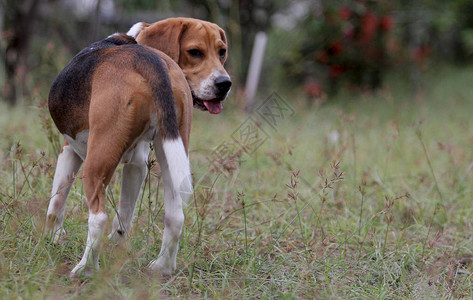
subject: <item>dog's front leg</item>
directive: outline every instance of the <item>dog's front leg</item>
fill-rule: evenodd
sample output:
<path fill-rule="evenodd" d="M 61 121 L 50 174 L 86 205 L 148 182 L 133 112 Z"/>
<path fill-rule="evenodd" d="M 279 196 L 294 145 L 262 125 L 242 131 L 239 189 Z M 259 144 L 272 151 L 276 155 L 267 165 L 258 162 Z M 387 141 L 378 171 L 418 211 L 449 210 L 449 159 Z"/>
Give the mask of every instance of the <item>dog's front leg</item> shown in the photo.
<path fill-rule="evenodd" d="M 75 153 L 71 146 L 65 143 L 62 148 L 61 153 L 59 154 L 52 187 L 52 194 L 47 213 L 45 232 L 47 236 L 53 238 L 54 243 L 58 242 L 63 234 L 65 234 L 63 227 L 62 229 L 65 212 L 65 203 L 71 187 L 77 173 L 82 163 L 82 159 Z"/>

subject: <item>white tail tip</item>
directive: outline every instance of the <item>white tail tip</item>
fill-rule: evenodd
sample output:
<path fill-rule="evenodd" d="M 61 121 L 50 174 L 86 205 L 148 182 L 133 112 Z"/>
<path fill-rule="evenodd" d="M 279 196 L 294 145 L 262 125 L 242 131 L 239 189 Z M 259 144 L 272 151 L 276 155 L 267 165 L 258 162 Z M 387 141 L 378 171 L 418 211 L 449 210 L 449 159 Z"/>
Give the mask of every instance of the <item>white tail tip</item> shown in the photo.
<path fill-rule="evenodd" d="M 131 27 L 127 33 L 127 35 L 134 37 L 136 39 L 138 35 L 144 27 L 143 24 L 143 22 L 138 22 Z"/>
<path fill-rule="evenodd" d="M 176 139 L 168 140 L 164 140 L 162 145 L 164 153 L 166 157 L 171 178 L 175 191 L 178 192 L 183 202 L 185 205 L 193 192 L 192 183 L 192 178 L 190 168 L 189 160 L 187 155 L 181 138 L 179 137 Z"/>

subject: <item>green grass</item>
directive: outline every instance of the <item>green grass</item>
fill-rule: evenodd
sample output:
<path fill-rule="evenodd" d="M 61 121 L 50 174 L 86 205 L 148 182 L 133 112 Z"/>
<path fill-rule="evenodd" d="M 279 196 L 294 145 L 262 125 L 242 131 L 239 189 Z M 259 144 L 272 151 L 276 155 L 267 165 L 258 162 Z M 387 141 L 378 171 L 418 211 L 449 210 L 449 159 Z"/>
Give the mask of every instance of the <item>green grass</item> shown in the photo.
<path fill-rule="evenodd" d="M 76 181 L 69 197 L 65 222 L 67 236 L 62 245 L 51 245 L 42 234 L 57 152 L 60 141 L 48 118 L 46 109 L 37 105 L 13 109 L 1 105 L 0 116 L 0 299 L 83 298 L 100 299 L 211 298 L 228 299 L 262 298 L 419 299 L 472 297 L 472 268 L 469 263 L 473 253 L 473 206 L 472 202 L 473 136 L 471 113 L 473 109 L 473 70 L 464 68 L 428 74 L 424 95 L 414 96 L 397 89 L 387 87 L 375 95 L 354 96 L 346 93 L 319 106 L 307 106 L 304 98 L 287 93 L 281 96 L 296 112 L 271 128 L 257 113 L 251 117 L 261 127 L 258 138 L 266 137 L 261 146 L 249 156 L 231 137 L 239 137 L 237 129 L 249 118 L 237 104 L 227 104 L 223 114 L 217 116 L 195 111 L 191 139 L 191 158 L 196 192 L 185 211 L 186 221 L 180 245 L 177 272 L 171 278 L 159 278 L 147 270 L 147 265 L 158 253 L 163 230 L 162 187 L 158 168 L 152 168 L 139 199 L 132 234 L 124 246 L 106 243 L 100 261 L 101 269 L 92 278 L 71 280 L 66 275 L 81 258 L 86 238 L 87 207 L 80 180 Z M 108 189 L 110 202 L 118 201 L 120 168 Z M 228 155 L 217 157 L 213 151 L 225 142 L 230 149 Z M 113 205 L 109 203 L 110 216 L 114 215 Z"/>

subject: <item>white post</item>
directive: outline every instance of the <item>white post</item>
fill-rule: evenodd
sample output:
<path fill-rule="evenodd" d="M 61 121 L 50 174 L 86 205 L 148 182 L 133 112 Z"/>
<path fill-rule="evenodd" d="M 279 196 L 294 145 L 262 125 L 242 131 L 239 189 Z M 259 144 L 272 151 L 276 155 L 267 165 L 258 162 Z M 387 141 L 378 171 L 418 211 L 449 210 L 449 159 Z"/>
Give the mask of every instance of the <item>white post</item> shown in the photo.
<path fill-rule="evenodd" d="M 267 41 L 267 35 L 263 32 L 258 32 L 255 37 L 255 40 L 252 52 L 246 84 L 245 91 L 245 109 L 248 111 L 253 108 L 254 100 L 258 86 L 264 55 L 266 45 Z"/>

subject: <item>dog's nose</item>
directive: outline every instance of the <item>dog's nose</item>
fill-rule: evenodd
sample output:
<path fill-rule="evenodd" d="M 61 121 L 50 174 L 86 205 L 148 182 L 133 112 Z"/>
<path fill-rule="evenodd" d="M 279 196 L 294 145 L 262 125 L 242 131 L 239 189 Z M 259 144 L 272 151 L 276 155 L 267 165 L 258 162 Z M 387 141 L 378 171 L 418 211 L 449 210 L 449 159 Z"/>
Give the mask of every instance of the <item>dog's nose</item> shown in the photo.
<path fill-rule="evenodd" d="M 229 77 L 227 76 L 220 76 L 215 79 L 215 85 L 218 90 L 218 91 L 220 94 L 224 94 L 228 92 L 232 84 L 232 83 Z"/>

